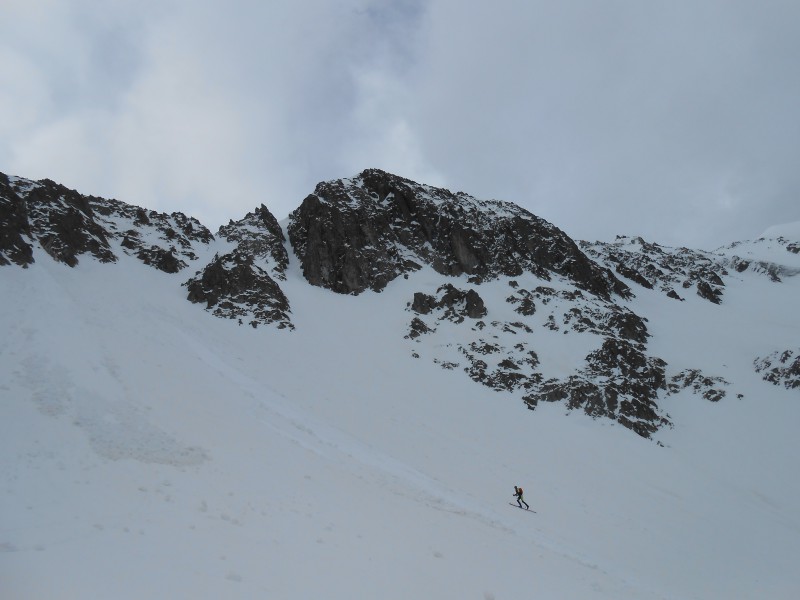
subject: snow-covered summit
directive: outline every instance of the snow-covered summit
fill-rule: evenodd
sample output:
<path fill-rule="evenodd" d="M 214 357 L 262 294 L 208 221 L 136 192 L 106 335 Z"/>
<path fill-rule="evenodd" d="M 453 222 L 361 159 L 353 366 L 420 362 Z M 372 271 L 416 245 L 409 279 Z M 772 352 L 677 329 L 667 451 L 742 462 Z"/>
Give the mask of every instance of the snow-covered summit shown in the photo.
<path fill-rule="evenodd" d="M 718 249 L 715 253 L 728 257 L 736 270 L 752 269 L 759 272 L 768 273 L 773 279 L 778 279 L 800 275 L 800 221 L 791 223 L 771 227 L 755 240 L 748 240 L 736 242 Z"/>
<path fill-rule="evenodd" d="M 789 241 L 800 242 L 800 221 L 793 221 L 795 222 L 774 225 L 770 227 L 761 234 L 758 238 L 771 239 L 785 238 Z"/>

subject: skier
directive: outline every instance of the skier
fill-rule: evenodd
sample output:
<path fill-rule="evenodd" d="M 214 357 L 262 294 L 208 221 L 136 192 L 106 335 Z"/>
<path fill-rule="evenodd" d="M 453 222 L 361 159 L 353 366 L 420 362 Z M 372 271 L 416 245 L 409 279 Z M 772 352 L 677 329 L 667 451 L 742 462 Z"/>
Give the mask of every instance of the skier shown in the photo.
<path fill-rule="evenodd" d="M 520 508 L 522 508 L 522 504 L 524 504 L 526 510 L 529 510 L 529 505 L 525 501 L 523 497 L 523 489 L 520 487 L 514 486 L 515 491 L 514 495 L 517 499 L 517 502 Z"/>

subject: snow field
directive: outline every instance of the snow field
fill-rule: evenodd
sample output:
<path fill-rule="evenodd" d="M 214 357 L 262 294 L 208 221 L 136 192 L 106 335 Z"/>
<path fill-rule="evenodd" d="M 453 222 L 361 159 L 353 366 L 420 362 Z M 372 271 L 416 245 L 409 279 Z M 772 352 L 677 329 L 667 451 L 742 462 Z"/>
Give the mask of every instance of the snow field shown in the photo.
<path fill-rule="evenodd" d="M 726 305 L 708 308 L 700 298 L 681 303 L 636 289 L 639 314 L 651 315 L 649 352 L 675 365 L 699 366 L 732 382 L 729 397 L 714 405 L 685 392 L 664 401 L 676 428 L 659 432 L 660 447 L 611 422 L 595 421 L 555 403 L 527 412 L 519 399 L 475 385 L 463 372 L 445 370 L 410 353 L 420 345 L 403 340 L 411 314 L 402 310 L 416 291 L 432 292 L 440 280 L 427 270 L 392 283 L 383 293 L 344 298 L 304 284 L 293 262 L 284 288 L 291 303 L 295 332 L 255 329 L 214 318 L 188 302 L 175 280 L 124 256 L 115 267 L 86 260 L 73 270 L 39 256 L 32 268 L 0 270 L 0 596 L 11 598 L 478 598 L 796 598 L 800 592 L 795 566 L 800 557 L 799 446 L 794 430 L 800 411 L 795 393 L 765 383 L 753 372 L 749 350 L 798 340 L 792 301 L 753 280 L 726 290 Z M 542 359 L 569 364 L 577 335 L 554 334 L 541 346 L 529 340 Z M 507 282 L 479 288 L 493 319 L 506 320 Z M 514 483 L 523 486 L 534 515 L 510 507 Z"/>

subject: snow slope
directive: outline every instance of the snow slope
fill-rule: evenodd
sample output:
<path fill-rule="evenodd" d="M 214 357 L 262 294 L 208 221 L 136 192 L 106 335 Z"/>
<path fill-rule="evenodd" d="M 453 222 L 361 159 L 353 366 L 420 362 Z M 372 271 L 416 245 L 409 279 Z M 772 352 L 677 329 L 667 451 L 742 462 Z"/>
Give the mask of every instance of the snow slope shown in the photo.
<path fill-rule="evenodd" d="M 800 240 L 800 221 L 794 221 L 794 222 L 776 225 L 770 227 L 759 236 L 760 239 L 775 239 L 781 237 L 787 238 L 794 241 Z"/>
<path fill-rule="evenodd" d="M 779 286 L 749 271 L 727 289 L 722 307 L 691 297 L 684 304 L 637 287 L 636 310 L 650 318 L 652 352 L 677 365 L 698 366 L 731 382 L 734 394 L 712 404 L 686 392 L 670 397 L 667 408 L 675 425 L 650 442 L 610 421 L 598 421 L 551 403 L 528 412 L 520 402 L 411 355 L 414 346 L 402 341 L 410 318 L 404 307 L 415 291 L 435 289 L 442 277 L 426 269 L 390 284 L 383 292 L 346 297 L 306 285 L 293 261 L 283 288 L 290 299 L 296 331 L 241 327 L 188 303 L 174 276 L 162 274 L 121 253 L 118 265 L 102 265 L 87 258 L 72 270 L 39 253 L 30 269 L 0 268 L 0 597 L 12 599 L 69 598 L 435 598 L 439 599 L 566 598 L 800 598 L 800 496 L 797 392 L 769 384 L 752 370 L 754 356 L 798 345 L 800 330 L 796 309 L 800 278 L 788 278 Z M 514 483 L 523 486 L 534 514 L 510 506 Z"/>

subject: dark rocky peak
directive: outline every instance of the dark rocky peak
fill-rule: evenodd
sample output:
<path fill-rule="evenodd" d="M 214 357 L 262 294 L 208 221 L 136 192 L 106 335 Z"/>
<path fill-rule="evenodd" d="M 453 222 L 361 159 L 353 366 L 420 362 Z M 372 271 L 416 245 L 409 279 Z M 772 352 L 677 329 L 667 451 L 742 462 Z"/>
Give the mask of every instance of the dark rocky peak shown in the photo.
<path fill-rule="evenodd" d="M 196 260 L 195 245 L 208 244 L 213 238 L 210 232 L 195 219 L 179 213 L 166 214 L 150 211 L 115 200 L 84 195 L 47 179 L 36 182 L 0 174 L 0 264 L 16 263 L 24 266 L 33 262 L 33 246 L 38 245 L 55 260 L 73 266 L 78 264 L 80 256 L 87 254 L 102 262 L 116 262 L 118 258 L 113 246 L 162 271 L 173 273 L 185 267 L 187 260 Z"/>
<path fill-rule="evenodd" d="M 230 221 L 229 224 L 220 228 L 217 235 L 229 242 L 237 244 L 239 251 L 260 260 L 264 261 L 264 267 L 270 271 L 273 277 L 285 281 L 285 273 L 288 266 L 288 253 L 284 245 L 286 240 L 279 223 L 267 207 L 262 204 L 239 221 Z"/>
<path fill-rule="evenodd" d="M 551 224 L 511 203 L 492 200 L 479 200 L 467 194 L 421 184 L 371 168 L 354 178 L 319 183 L 316 188 L 290 216 L 289 239 L 301 263 L 305 277 L 310 283 L 341 293 L 357 294 L 368 289 L 379 291 L 395 278 L 426 265 L 446 276 L 468 275 L 471 283 L 478 283 L 504 276 L 518 276 L 527 271 L 547 280 L 554 275 L 566 278 L 582 289 L 600 297 L 629 296 L 630 290 L 608 270 L 592 262 L 567 235 Z"/>
<path fill-rule="evenodd" d="M 237 319 L 240 325 L 245 322 L 256 328 L 259 324 L 271 324 L 280 329 L 294 328 L 290 318 L 290 308 L 288 300 L 276 280 L 285 280 L 288 263 L 288 253 L 285 247 L 285 237 L 279 224 L 270 211 L 263 204 L 237 222 L 232 221 L 218 230 L 218 237 L 236 245 L 234 250 L 221 256 L 217 255 L 205 268 L 184 284 L 188 289 L 188 300 L 196 303 L 205 302 L 207 310 L 218 317 Z"/>

